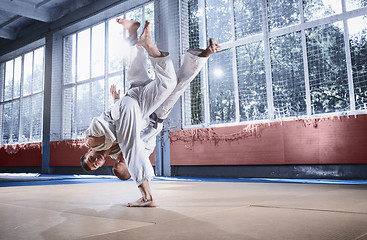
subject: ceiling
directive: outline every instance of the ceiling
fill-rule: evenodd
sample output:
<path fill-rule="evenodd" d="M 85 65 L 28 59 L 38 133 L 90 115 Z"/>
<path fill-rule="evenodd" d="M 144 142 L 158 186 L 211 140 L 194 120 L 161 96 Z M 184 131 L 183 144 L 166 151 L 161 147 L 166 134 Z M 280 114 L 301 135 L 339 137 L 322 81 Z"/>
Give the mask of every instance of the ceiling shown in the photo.
<path fill-rule="evenodd" d="M 27 28 L 33 27 L 38 24 L 42 25 L 53 22 L 71 13 L 96 1 L 97 0 L 77 0 L 79 1 L 71 0 L 0 0 L 0 45 L 9 43 L 18 39 Z"/>

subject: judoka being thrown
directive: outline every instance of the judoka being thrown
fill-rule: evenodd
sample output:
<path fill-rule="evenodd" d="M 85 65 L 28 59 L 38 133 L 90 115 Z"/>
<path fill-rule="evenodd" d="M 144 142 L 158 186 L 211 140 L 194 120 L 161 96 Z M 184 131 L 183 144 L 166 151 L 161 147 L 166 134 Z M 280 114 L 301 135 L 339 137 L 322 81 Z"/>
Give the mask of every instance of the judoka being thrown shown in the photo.
<path fill-rule="evenodd" d="M 94 171 L 105 164 L 107 154 L 117 161 L 113 168 L 114 174 L 123 180 L 133 178 L 143 196 L 135 202 L 126 204 L 130 207 L 155 207 L 156 205 L 148 182 L 154 177 L 154 170 L 148 158 L 155 148 L 155 138 L 162 129 L 162 122 L 168 115 L 176 102 L 205 64 L 210 54 L 221 50 L 220 46 L 211 38 L 209 48 L 204 50 L 196 49 L 189 49 L 185 55 L 183 63 L 176 75 L 169 53 L 161 51 L 152 42 L 150 23 L 146 21 L 143 32 L 138 39 L 137 31 L 140 26 L 140 22 L 123 19 L 116 19 L 128 32 L 131 45 L 130 54 L 130 64 L 126 77 L 131 87 L 120 100 L 119 93 L 113 85 L 110 90 L 113 97 L 116 101 L 110 110 L 106 111 L 100 116 L 94 118 L 86 132 L 86 145 L 92 149 L 81 157 L 81 165 L 85 171 Z M 148 54 L 156 75 L 155 80 L 149 79 L 145 65 L 146 59 L 144 49 Z"/>

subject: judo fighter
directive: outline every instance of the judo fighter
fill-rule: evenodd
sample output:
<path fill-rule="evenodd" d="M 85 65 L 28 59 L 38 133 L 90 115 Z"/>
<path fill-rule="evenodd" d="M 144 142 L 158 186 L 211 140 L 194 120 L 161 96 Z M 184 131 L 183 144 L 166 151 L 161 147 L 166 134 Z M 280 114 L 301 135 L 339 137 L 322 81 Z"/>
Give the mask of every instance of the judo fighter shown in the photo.
<path fill-rule="evenodd" d="M 91 149 L 80 158 L 82 168 L 87 171 L 96 170 L 104 164 L 108 155 L 116 161 L 113 167 L 114 174 L 123 181 L 131 177 L 137 185 L 142 195 L 136 202 L 126 204 L 130 207 L 155 207 L 156 205 L 148 182 L 155 176 L 149 157 L 154 150 L 156 137 L 163 128 L 163 120 L 167 118 L 174 105 L 205 64 L 210 54 L 222 50 L 214 39 L 210 39 L 209 45 L 205 50 L 199 49 L 191 49 L 186 52 L 183 62 L 178 72 L 176 73 L 169 53 L 161 51 L 153 44 L 151 33 L 150 22 L 146 21 L 143 32 L 138 39 L 137 31 L 140 26 L 140 22 L 124 19 L 116 19 L 129 33 L 128 39 L 131 44 L 130 55 L 130 63 L 126 77 L 131 87 L 124 96 L 120 99 L 120 91 L 116 92 L 116 87 L 112 84 L 110 92 L 115 101 L 114 105 L 100 116 L 94 118 L 86 132 L 86 145 Z M 150 79 L 147 73 L 144 49 L 148 54 L 156 75 L 155 80 Z"/>

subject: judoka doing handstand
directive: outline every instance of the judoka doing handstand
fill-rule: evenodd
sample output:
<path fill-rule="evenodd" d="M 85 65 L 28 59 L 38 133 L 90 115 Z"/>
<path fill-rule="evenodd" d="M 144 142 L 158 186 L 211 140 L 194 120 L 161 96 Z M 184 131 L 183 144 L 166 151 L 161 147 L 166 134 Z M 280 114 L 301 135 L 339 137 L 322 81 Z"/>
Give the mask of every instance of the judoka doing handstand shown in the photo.
<path fill-rule="evenodd" d="M 140 26 L 140 22 L 123 19 L 116 19 L 129 33 L 129 39 L 132 44 L 131 51 L 130 65 L 126 77 L 131 86 L 125 96 L 120 99 L 114 84 L 110 89 L 113 98 L 118 100 L 109 111 L 104 112 L 101 116 L 93 119 L 86 133 L 86 143 L 92 150 L 81 157 L 81 165 L 86 171 L 96 170 L 104 164 L 108 155 L 117 160 L 112 171 L 121 179 L 125 180 L 131 177 L 136 183 L 142 195 L 140 199 L 133 203 L 127 203 L 131 207 L 155 207 L 155 202 L 148 183 L 154 176 L 153 168 L 149 160 L 149 156 L 153 152 L 155 145 L 155 138 L 162 129 L 162 122 L 168 115 L 176 102 L 207 61 L 209 55 L 221 50 L 220 46 L 211 38 L 209 48 L 204 50 L 192 49 L 185 54 L 184 61 L 176 75 L 172 61 L 168 53 L 160 51 L 152 42 L 150 23 L 146 22 L 143 32 L 138 40 L 137 35 L 137 30 Z M 144 49 L 147 51 L 156 75 L 156 80 L 149 79 L 146 71 Z"/>

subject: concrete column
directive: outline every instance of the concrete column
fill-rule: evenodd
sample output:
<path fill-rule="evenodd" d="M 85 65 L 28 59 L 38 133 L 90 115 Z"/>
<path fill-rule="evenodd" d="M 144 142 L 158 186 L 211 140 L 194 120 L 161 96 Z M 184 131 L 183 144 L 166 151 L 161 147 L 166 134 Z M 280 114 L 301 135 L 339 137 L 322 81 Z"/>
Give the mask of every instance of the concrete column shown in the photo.
<path fill-rule="evenodd" d="M 45 60 L 44 71 L 45 69 L 44 76 L 44 89 L 43 112 L 43 121 L 42 142 L 42 173 L 50 173 L 50 129 L 51 95 L 52 71 L 52 54 L 53 38 L 52 34 L 46 35 L 45 48 Z"/>
<path fill-rule="evenodd" d="M 155 12 L 156 34 L 155 38 L 159 49 L 169 52 L 177 71 L 180 65 L 181 46 L 180 35 L 180 0 L 155 0 Z M 170 141 L 169 134 L 170 130 L 181 128 L 181 101 L 178 101 L 169 116 L 164 122 L 164 127 L 161 134 L 157 138 L 156 153 L 155 157 L 156 161 L 156 172 L 157 176 L 171 176 L 170 155 Z"/>

